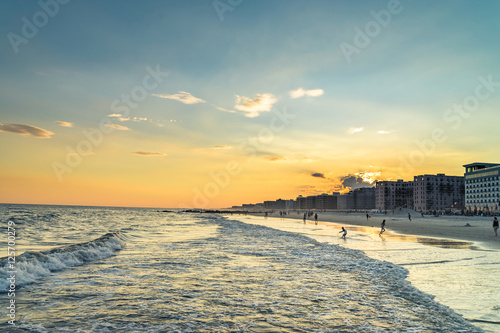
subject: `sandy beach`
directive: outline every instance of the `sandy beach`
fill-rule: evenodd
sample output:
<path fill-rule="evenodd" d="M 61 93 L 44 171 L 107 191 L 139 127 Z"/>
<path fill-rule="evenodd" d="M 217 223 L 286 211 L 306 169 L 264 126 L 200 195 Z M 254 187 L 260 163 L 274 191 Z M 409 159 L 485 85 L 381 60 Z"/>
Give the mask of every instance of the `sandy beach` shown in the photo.
<path fill-rule="evenodd" d="M 387 211 L 387 215 L 378 213 L 369 213 L 370 219 L 366 217 L 366 212 L 351 213 L 337 212 L 318 212 L 318 224 L 336 224 L 331 227 L 343 225 L 346 229 L 379 234 L 382 221 L 386 220 L 385 230 L 382 236 L 389 240 L 392 238 L 396 240 L 424 243 L 428 245 L 447 247 L 464 247 L 477 246 L 490 249 L 500 249 L 500 236 L 495 237 L 492 225 L 493 217 L 443 216 L 435 217 L 428 215 L 422 217 L 420 213 L 406 209 Z M 284 217 L 303 221 L 303 212 L 292 211 Z M 280 218 L 279 210 L 268 216 Z M 314 223 L 314 216 L 310 216 L 305 223 Z M 408 213 L 411 214 L 411 222 L 408 218 Z"/>

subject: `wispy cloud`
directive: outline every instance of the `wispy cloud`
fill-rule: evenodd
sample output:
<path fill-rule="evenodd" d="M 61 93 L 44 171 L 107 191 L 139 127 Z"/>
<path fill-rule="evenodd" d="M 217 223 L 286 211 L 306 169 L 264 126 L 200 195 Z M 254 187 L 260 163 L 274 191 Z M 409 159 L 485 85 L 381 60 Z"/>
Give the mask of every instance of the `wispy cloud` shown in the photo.
<path fill-rule="evenodd" d="M 113 128 L 119 130 L 130 130 L 130 128 L 116 124 L 106 124 L 107 127 Z"/>
<path fill-rule="evenodd" d="M 61 121 L 55 121 L 55 123 L 63 127 L 73 127 L 73 123 L 69 122 Z"/>
<path fill-rule="evenodd" d="M 113 114 L 110 114 L 106 116 L 111 118 L 116 117 L 117 118 L 118 117 L 122 117 L 122 115 L 120 114 L 115 114 L 117 113 Z"/>
<path fill-rule="evenodd" d="M 50 138 L 54 133 L 50 131 L 37 127 L 29 125 L 19 124 L 0 124 L 0 132 L 7 132 L 15 134 L 24 135 L 32 135 L 37 138 Z"/>
<path fill-rule="evenodd" d="M 364 129 L 364 127 L 360 127 L 356 128 L 351 127 L 347 132 L 347 133 L 352 134 L 358 133 L 363 131 Z"/>
<path fill-rule="evenodd" d="M 289 92 L 290 98 L 295 99 L 300 98 L 305 96 L 310 97 L 318 97 L 324 94 L 324 90 L 322 89 L 318 89 L 304 90 L 303 88 L 299 88 Z"/>
<path fill-rule="evenodd" d="M 205 102 L 205 101 L 199 98 L 195 97 L 191 94 L 187 92 L 180 91 L 176 94 L 152 94 L 152 97 L 153 96 L 166 99 L 171 99 L 176 100 L 185 104 L 192 104 L 201 103 Z"/>
<path fill-rule="evenodd" d="M 220 107 L 219 107 L 215 105 L 213 106 L 215 107 L 219 110 L 224 112 L 235 113 L 236 113 L 236 111 L 227 109 Z"/>
<path fill-rule="evenodd" d="M 389 131 L 381 130 L 376 133 L 380 134 L 388 134 L 392 133 Z"/>
<path fill-rule="evenodd" d="M 267 158 L 268 160 L 274 162 L 279 161 L 286 160 L 288 159 L 284 156 L 272 156 Z"/>
<path fill-rule="evenodd" d="M 209 149 L 221 150 L 225 150 L 232 149 L 232 147 L 230 146 L 214 146 Z"/>
<path fill-rule="evenodd" d="M 268 92 L 263 94 L 256 94 L 253 99 L 243 96 L 236 95 L 236 103 L 234 108 L 240 111 L 248 112 L 245 116 L 253 118 L 259 116 L 259 112 L 269 112 L 277 101 L 276 97 Z"/>
<path fill-rule="evenodd" d="M 165 156 L 168 154 L 156 152 L 150 152 L 138 151 L 136 152 L 131 153 L 134 155 L 149 157 L 161 156 Z"/>

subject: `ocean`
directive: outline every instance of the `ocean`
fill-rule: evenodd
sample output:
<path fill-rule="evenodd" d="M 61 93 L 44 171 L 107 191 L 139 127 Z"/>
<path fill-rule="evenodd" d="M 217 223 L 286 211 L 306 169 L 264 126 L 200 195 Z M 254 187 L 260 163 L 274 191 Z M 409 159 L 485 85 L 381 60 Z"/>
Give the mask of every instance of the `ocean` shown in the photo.
<path fill-rule="evenodd" d="M 361 231 L 349 232 L 347 241 L 341 240 L 334 226 L 305 224 L 295 220 L 159 211 L 155 209 L 16 205 L 0 205 L 3 236 L 0 278 L 1 332 L 484 332 L 498 332 L 499 293 L 491 295 L 490 284 L 482 285 L 486 272 L 498 272 L 498 252 L 478 249 L 447 249 L 412 243 L 385 242 Z M 458 289 L 472 292 L 461 302 Z M 469 279 L 456 284 L 455 275 L 465 276 Z M 448 271 L 448 275 L 439 275 L 440 270 Z"/>

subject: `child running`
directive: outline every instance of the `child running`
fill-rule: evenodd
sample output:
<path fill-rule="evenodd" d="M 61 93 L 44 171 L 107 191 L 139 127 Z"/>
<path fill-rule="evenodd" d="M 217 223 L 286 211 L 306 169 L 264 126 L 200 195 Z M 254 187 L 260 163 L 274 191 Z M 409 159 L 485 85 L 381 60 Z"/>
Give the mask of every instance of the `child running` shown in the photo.
<path fill-rule="evenodd" d="M 343 231 L 343 236 L 342 234 L 341 238 L 346 239 L 347 230 L 343 227 L 342 226 L 342 230 L 338 233 L 342 233 Z"/>

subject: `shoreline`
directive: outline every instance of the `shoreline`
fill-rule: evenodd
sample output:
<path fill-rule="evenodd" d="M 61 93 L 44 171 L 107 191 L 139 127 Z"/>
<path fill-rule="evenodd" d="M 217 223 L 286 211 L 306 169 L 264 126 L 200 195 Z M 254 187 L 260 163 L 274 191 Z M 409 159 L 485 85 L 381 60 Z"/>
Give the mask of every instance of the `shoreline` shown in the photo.
<path fill-rule="evenodd" d="M 493 217 L 447 216 L 434 217 L 427 215 L 422 217 L 420 213 L 406 209 L 385 213 L 368 213 L 370 218 L 366 218 L 366 213 L 317 212 L 318 216 L 318 224 L 330 224 L 337 225 L 339 229 L 344 223 L 347 230 L 355 230 L 375 234 L 379 234 L 382 221 L 386 219 L 384 238 L 393 238 L 400 241 L 417 242 L 433 246 L 457 248 L 470 248 L 479 247 L 492 250 L 500 250 L 500 236 L 495 237 L 492 225 Z M 268 213 L 268 217 L 276 218 L 291 219 L 303 222 L 303 213 L 293 211 L 284 216 L 280 216 L 279 211 Z M 315 223 L 313 215 L 306 220 L 307 224 Z M 247 213 L 251 215 L 264 217 L 264 213 Z M 411 216 L 411 222 L 408 218 L 409 212 Z"/>

